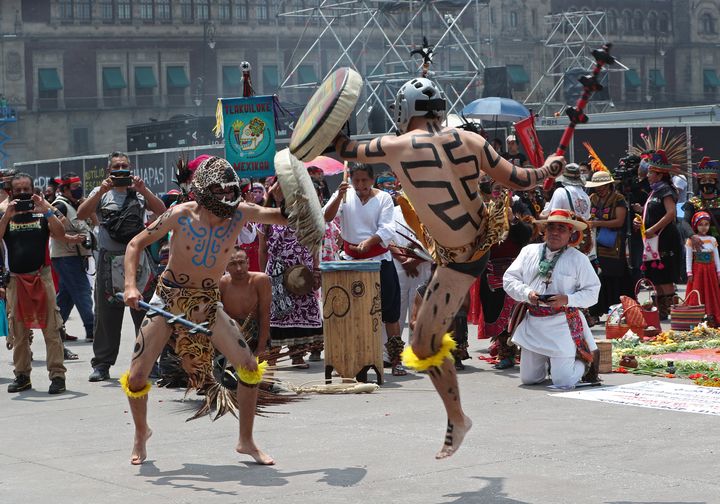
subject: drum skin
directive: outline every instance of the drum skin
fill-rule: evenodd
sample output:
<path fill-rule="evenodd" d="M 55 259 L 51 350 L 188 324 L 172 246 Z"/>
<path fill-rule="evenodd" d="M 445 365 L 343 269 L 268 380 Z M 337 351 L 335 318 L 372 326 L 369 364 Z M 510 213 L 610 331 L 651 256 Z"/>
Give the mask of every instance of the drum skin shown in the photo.
<path fill-rule="evenodd" d="M 353 112 L 359 97 L 363 81 L 361 76 L 355 71 L 348 67 L 343 67 L 330 74 L 315 92 L 298 119 L 294 128 L 289 147 L 292 154 L 301 161 L 311 161 L 316 157 L 323 153 L 336 137 Z"/>

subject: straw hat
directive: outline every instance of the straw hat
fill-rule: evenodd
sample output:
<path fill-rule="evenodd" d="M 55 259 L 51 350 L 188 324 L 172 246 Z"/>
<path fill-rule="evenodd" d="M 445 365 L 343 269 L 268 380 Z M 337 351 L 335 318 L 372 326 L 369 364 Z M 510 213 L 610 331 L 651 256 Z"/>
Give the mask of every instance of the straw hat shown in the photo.
<path fill-rule="evenodd" d="M 578 164 L 574 163 L 570 163 L 565 166 L 563 173 L 557 180 L 565 185 L 571 185 L 583 187 L 585 186 L 585 181 L 583 180 L 581 172 Z"/>
<path fill-rule="evenodd" d="M 605 185 L 615 183 L 616 181 L 609 172 L 603 171 L 598 171 L 592 174 L 591 181 L 585 183 L 585 187 L 591 188 Z"/>
<path fill-rule="evenodd" d="M 556 209 L 551 211 L 551 212 L 547 219 L 541 220 L 535 220 L 535 223 L 539 225 L 546 225 L 552 223 L 562 223 L 573 227 L 577 231 L 581 231 L 587 229 L 587 224 L 578 220 L 573 212 L 565 209 Z"/>

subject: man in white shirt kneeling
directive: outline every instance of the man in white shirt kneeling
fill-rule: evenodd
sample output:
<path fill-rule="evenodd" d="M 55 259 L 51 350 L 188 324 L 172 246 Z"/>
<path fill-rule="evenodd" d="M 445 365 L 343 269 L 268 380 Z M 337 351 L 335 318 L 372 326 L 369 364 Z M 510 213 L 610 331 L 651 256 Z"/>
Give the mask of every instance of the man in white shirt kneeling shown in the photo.
<path fill-rule="evenodd" d="M 526 305 L 527 313 L 514 331 L 512 341 L 522 348 L 520 371 L 521 382 L 526 385 L 540 383 L 546 379 L 549 363 L 553 385 L 563 388 L 572 388 L 593 368 L 597 347 L 581 309 L 594 305 L 597 301 L 600 288 L 600 281 L 586 255 L 574 248 L 574 242 L 581 240 L 585 224 L 576 220 L 573 212 L 563 209 L 556 209 L 551 212 L 547 220 L 537 223 L 545 226 L 545 243 L 531 244 L 523 248 L 503 277 L 503 286 L 508 295 Z"/>

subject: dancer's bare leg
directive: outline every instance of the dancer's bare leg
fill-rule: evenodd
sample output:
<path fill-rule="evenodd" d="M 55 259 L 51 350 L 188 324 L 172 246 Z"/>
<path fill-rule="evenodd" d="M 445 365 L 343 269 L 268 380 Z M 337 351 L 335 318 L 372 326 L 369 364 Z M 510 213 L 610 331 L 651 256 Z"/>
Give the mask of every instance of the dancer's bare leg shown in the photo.
<path fill-rule="evenodd" d="M 441 347 L 443 337 L 464 300 L 474 278 L 441 266 L 436 271 L 429 284 L 422 304 L 419 310 L 412 341 L 413 352 L 421 359 L 436 354 Z M 447 413 L 448 421 L 445 441 L 442 448 L 436 455 L 437 460 L 448 457 L 458 450 L 466 434 L 470 430 L 472 423 L 469 417 L 465 415 L 461 403 L 457 377 L 452 358 L 447 358 L 441 367 L 432 368 L 428 370 L 431 380 L 442 400 Z"/>
<path fill-rule="evenodd" d="M 157 317 L 150 319 L 146 317 L 141 324 L 136 341 L 129 373 L 128 385 L 131 391 L 136 392 L 142 390 L 146 385 L 153 366 L 169 338 L 171 334 L 171 329 L 162 317 Z M 135 434 L 130 463 L 134 465 L 141 465 L 147 456 L 146 444 L 152 433 L 147 422 L 147 410 L 148 394 L 140 398 L 128 398 L 135 427 Z"/>
<path fill-rule="evenodd" d="M 271 457 L 260 450 L 256 445 L 253 438 L 253 430 L 258 392 L 258 387 L 238 383 L 237 393 L 239 416 L 239 438 L 236 451 L 240 453 L 252 456 L 258 464 L 271 465 L 275 463 Z M 255 369 L 256 361 L 235 323 L 222 310 L 218 310 L 216 323 L 213 330 L 212 343 L 226 358 L 235 367 L 241 366 L 248 369 Z"/>

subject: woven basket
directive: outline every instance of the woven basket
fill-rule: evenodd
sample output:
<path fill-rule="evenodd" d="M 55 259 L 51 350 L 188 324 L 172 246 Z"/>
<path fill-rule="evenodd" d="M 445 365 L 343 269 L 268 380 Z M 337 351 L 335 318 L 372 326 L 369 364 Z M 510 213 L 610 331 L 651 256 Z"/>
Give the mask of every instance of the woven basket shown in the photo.
<path fill-rule="evenodd" d="M 600 354 L 599 367 L 599 373 L 603 374 L 612 373 L 612 342 L 608 340 L 597 340 L 596 343 Z"/>
<path fill-rule="evenodd" d="M 670 314 L 671 320 L 671 329 L 679 331 L 689 331 L 702 322 L 706 315 L 705 307 L 701 302 L 700 295 L 697 290 L 693 290 L 688 294 L 682 303 L 672 305 Z M 688 301 L 693 294 L 697 295 L 699 305 L 688 305 Z"/>
<path fill-rule="evenodd" d="M 631 330 L 639 336 L 644 336 L 644 329 L 641 327 L 633 327 L 626 323 L 625 314 L 620 319 L 620 324 L 609 324 L 610 316 L 614 311 L 618 310 L 621 306 L 618 306 L 610 312 L 605 323 L 606 335 L 606 339 L 617 339 L 621 338 L 626 334 L 628 330 Z M 630 307 L 630 309 L 641 309 L 639 305 Z"/>

